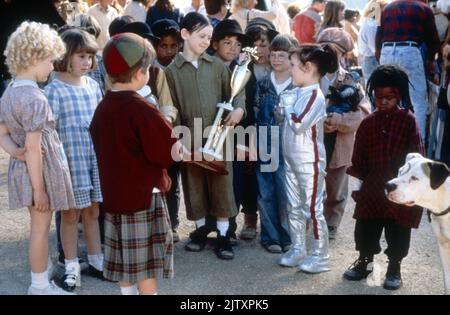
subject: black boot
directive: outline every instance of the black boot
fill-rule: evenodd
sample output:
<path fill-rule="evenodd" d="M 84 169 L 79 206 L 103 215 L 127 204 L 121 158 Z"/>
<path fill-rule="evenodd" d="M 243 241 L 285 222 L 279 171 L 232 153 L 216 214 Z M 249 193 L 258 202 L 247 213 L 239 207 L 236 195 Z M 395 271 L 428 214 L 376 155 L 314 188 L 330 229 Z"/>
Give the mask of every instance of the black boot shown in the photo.
<path fill-rule="evenodd" d="M 207 241 L 207 237 L 210 232 L 211 232 L 210 228 L 206 225 L 203 225 L 194 231 L 190 233 L 190 239 L 191 239 L 185 246 L 186 251 L 198 252 L 202 251 L 206 245 Z"/>
<path fill-rule="evenodd" d="M 401 261 L 395 260 L 390 260 L 388 264 L 388 266 L 385 279 L 383 286 L 384 289 L 389 290 L 397 290 L 402 286 L 401 271 L 400 273 L 401 265 Z"/>
<path fill-rule="evenodd" d="M 344 272 L 343 276 L 346 280 L 353 281 L 358 281 L 367 278 L 367 277 L 373 270 L 373 256 L 361 256 Z"/>
<path fill-rule="evenodd" d="M 226 260 L 230 260 L 234 258 L 234 252 L 230 242 L 230 237 L 227 232 L 227 236 L 220 236 L 218 232 L 218 234 L 217 243 L 215 248 L 215 252 L 218 258 Z"/>

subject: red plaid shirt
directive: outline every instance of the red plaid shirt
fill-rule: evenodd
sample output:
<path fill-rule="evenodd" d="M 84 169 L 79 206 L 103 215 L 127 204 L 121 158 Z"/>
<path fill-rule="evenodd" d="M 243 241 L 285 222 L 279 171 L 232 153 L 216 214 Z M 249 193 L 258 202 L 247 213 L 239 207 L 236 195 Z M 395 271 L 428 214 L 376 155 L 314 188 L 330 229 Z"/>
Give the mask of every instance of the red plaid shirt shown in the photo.
<path fill-rule="evenodd" d="M 347 172 L 363 181 L 359 191 L 354 191 L 352 195 L 356 202 L 354 219 L 377 219 L 381 218 L 394 220 L 400 226 L 417 228 L 420 222 L 422 209 L 417 207 L 412 208 L 392 203 L 386 197 L 384 191 L 386 182 L 397 176 L 398 170 L 404 163 L 407 154 L 413 152 L 425 153 L 415 118 L 409 110 L 403 109 L 397 109 L 389 113 L 376 111 L 363 120 L 357 132 L 352 160 L 352 165 Z"/>
<path fill-rule="evenodd" d="M 436 28 L 434 15 L 430 8 L 423 2 L 416 0 L 397 0 L 387 5 L 382 12 L 381 17 L 381 24 L 378 28 L 376 38 L 376 48 L 378 52 L 381 51 L 382 43 L 387 42 L 394 42 L 413 41 L 419 44 L 426 43 L 428 50 L 428 59 L 433 60 L 439 48 L 440 42 Z"/>

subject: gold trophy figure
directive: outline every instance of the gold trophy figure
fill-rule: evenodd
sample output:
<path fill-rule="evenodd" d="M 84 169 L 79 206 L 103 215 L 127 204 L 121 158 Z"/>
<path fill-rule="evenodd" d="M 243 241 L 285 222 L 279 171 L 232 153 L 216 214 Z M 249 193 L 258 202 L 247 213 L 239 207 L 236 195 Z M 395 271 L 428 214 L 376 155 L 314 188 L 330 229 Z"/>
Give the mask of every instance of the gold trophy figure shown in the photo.
<path fill-rule="evenodd" d="M 248 69 L 248 65 L 254 57 L 256 60 L 256 48 L 247 47 L 242 50 L 244 57 L 240 64 L 236 66 L 232 74 L 230 83 L 231 89 L 231 96 L 229 102 L 219 103 L 216 105 L 219 108 L 209 134 L 205 145 L 197 150 L 197 152 L 203 154 L 203 159 L 200 161 L 190 161 L 190 162 L 213 171 L 224 175 L 228 174 L 222 152 L 225 139 L 232 127 L 224 125 L 224 113 L 233 111 L 234 109 L 232 103 L 235 97 L 243 90 L 252 73 Z"/>

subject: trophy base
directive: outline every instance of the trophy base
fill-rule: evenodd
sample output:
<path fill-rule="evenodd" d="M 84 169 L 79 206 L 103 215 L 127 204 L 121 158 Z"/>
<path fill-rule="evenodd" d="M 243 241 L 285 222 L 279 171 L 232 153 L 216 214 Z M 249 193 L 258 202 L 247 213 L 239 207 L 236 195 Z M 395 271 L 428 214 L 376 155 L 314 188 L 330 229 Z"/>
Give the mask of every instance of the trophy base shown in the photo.
<path fill-rule="evenodd" d="M 222 160 L 216 160 L 214 159 L 215 157 L 206 152 L 201 152 L 200 150 L 196 150 L 193 154 L 194 158 L 194 160 L 186 161 L 185 162 L 190 164 L 194 164 L 201 167 L 214 172 L 220 175 L 228 175 L 229 173 L 226 169 L 226 162 Z M 203 158 L 208 155 L 208 159 Z"/>

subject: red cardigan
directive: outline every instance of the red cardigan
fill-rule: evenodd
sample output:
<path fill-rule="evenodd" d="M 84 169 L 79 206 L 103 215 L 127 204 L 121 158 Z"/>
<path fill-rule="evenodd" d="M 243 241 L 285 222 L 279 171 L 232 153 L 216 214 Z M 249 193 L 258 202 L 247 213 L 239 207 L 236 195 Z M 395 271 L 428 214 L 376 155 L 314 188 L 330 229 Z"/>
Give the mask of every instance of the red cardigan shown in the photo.
<path fill-rule="evenodd" d="M 166 170 L 173 162 L 171 155 L 171 148 L 178 139 L 172 138 L 172 128 L 157 109 L 134 91 L 119 91 L 113 92 L 109 91 L 98 105 L 90 126 L 91 135 L 97 157 L 104 208 L 106 212 L 128 214 L 144 210 L 150 207 L 152 196 L 152 189 L 156 187 L 165 193 L 170 187 L 170 180 Z"/>

